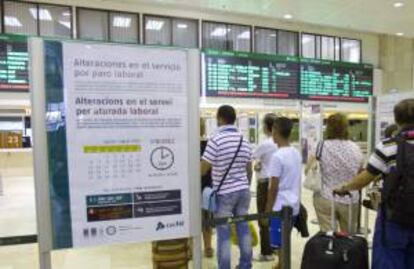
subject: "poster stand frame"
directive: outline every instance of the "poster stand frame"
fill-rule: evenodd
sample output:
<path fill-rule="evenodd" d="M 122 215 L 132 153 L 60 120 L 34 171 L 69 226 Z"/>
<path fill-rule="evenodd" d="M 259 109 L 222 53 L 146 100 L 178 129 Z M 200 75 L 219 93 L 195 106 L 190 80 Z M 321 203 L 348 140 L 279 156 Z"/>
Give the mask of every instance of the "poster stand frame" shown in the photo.
<path fill-rule="evenodd" d="M 46 122 L 45 119 L 46 114 L 45 69 L 45 56 L 43 39 L 35 37 L 29 39 L 30 70 L 31 88 L 30 86 L 32 109 L 34 169 L 37 222 L 39 251 L 39 261 L 40 269 L 52 269 L 52 249 L 53 251 L 51 204 L 49 189 L 49 175 Z M 199 126 L 200 58 L 200 52 L 196 49 L 184 49 L 187 56 L 187 97 L 188 115 L 187 120 L 188 127 L 187 129 L 189 142 L 188 153 L 189 201 L 191 201 L 189 206 L 190 238 L 193 242 L 193 269 L 201 269 L 201 192 L 192 190 L 201 190 L 201 180 L 195 180 L 200 177 L 199 146 L 199 139 L 198 132 L 194 136 L 194 130 L 198 130 Z"/>

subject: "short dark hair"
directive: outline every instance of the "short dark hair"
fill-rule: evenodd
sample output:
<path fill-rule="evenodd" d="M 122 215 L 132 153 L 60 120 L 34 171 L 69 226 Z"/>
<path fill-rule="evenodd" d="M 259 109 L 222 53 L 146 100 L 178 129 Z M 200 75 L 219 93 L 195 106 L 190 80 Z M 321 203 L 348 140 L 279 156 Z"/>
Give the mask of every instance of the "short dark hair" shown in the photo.
<path fill-rule="evenodd" d="M 236 114 L 235 110 L 232 106 L 228 105 L 223 105 L 219 107 L 217 113 L 217 118 L 220 118 L 225 121 L 226 124 L 234 124 L 236 120 Z"/>
<path fill-rule="evenodd" d="M 349 138 L 349 133 L 348 129 L 349 125 L 348 120 L 345 114 L 341 113 L 336 113 L 334 114 L 329 116 L 327 120 L 327 124 L 326 129 L 327 139 L 331 139 L 346 140 Z"/>
<path fill-rule="evenodd" d="M 405 99 L 397 104 L 394 108 L 394 112 L 395 122 L 400 125 L 414 125 L 414 99 Z"/>
<path fill-rule="evenodd" d="M 264 116 L 263 120 L 264 128 L 269 132 L 271 132 L 273 127 L 274 122 L 277 118 L 276 114 L 272 113 L 268 113 Z"/>
<path fill-rule="evenodd" d="M 274 122 L 273 127 L 273 129 L 277 131 L 283 138 L 288 139 L 289 139 L 293 128 L 293 124 L 291 120 L 285 117 L 277 117 Z"/>

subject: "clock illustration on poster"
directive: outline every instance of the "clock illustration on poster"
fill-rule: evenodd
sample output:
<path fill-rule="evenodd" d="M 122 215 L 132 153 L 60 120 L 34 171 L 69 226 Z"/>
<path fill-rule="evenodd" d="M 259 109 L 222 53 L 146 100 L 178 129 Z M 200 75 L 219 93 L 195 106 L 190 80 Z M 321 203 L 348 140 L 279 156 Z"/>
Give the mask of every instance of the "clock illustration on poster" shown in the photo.
<path fill-rule="evenodd" d="M 173 152 L 170 148 L 163 146 L 155 148 L 151 153 L 151 157 L 150 158 L 151 164 L 155 169 L 163 171 L 168 169 L 171 168 L 174 163 L 174 154 Z"/>

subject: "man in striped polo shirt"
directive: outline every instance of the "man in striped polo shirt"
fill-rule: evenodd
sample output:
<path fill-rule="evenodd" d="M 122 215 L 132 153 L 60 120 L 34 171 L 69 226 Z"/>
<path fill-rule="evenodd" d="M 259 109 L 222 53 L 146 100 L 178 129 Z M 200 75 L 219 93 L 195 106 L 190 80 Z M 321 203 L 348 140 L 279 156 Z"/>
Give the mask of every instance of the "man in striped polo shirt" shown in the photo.
<path fill-rule="evenodd" d="M 390 188 L 386 187 L 397 183 L 398 192 L 403 190 L 404 186 L 399 184 L 401 178 L 392 178 L 387 176 L 396 174 L 396 172 L 402 172 L 397 169 L 397 163 L 399 148 L 397 141 L 399 141 L 398 136 L 403 136 L 407 144 L 414 145 L 414 99 L 408 99 L 401 102 L 395 106 L 394 111 L 395 121 L 399 125 L 400 131 L 396 137 L 384 140 L 378 144 L 375 151 L 371 156 L 366 170 L 357 176 L 349 183 L 333 191 L 339 194 L 345 194 L 350 191 L 355 190 L 359 190 L 371 183 L 380 174 L 384 174 L 384 190 Z M 389 218 L 391 217 L 387 201 L 389 201 L 383 197 L 383 205 L 378 214 L 375 230 L 373 246 L 373 250 L 372 269 L 410 269 L 414 268 L 414 227 L 401 225 L 394 220 Z M 414 210 L 414 204 L 406 204 L 401 208 L 396 208 L 402 212 L 409 212 L 411 217 Z M 413 152 L 409 150 L 409 155 L 413 157 Z M 405 213 L 401 216 L 407 216 Z M 402 165 L 399 161 L 398 165 Z M 407 150 L 404 154 L 407 155 Z M 412 175 L 412 172 L 407 173 Z M 383 192 L 384 195 L 388 192 Z"/>
<path fill-rule="evenodd" d="M 213 187 L 217 194 L 217 205 L 215 217 L 228 217 L 248 214 L 251 199 L 249 187 L 252 173 L 252 168 L 251 164 L 252 154 L 251 146 L 235 126 L 236 116 L 234 108 L 227 105 L 222 105 L 217 112 L 217 117 L 218 129 L 215 135 L 209 140 L 203 155 L 201 163 L 201 171 L 203 175 L 212 170 Z M 230 269 L 231 263 L 230 232 L 230 225 L 221 225 L 217 227 L 217 256 L 219 269 Z M 239 269 L 250 269 L 252 266 L 252 248 L 251 237 L 247 223 L 237 223 L 237 231 L 239 242 L 240 254 Z"/>

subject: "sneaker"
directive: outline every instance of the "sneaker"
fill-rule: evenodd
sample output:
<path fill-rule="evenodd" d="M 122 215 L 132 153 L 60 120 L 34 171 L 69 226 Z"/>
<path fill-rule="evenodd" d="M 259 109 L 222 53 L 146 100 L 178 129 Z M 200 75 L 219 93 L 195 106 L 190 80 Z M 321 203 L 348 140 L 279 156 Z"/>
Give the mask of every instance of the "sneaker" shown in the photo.
<path fill-rule="evenodd" d="M 261 254 L 259 255 L 253 259 L 254 261 L 259 262 L 267 262 L 274 261 L 274 259 L 273 255 L 263 255 Z"/>

